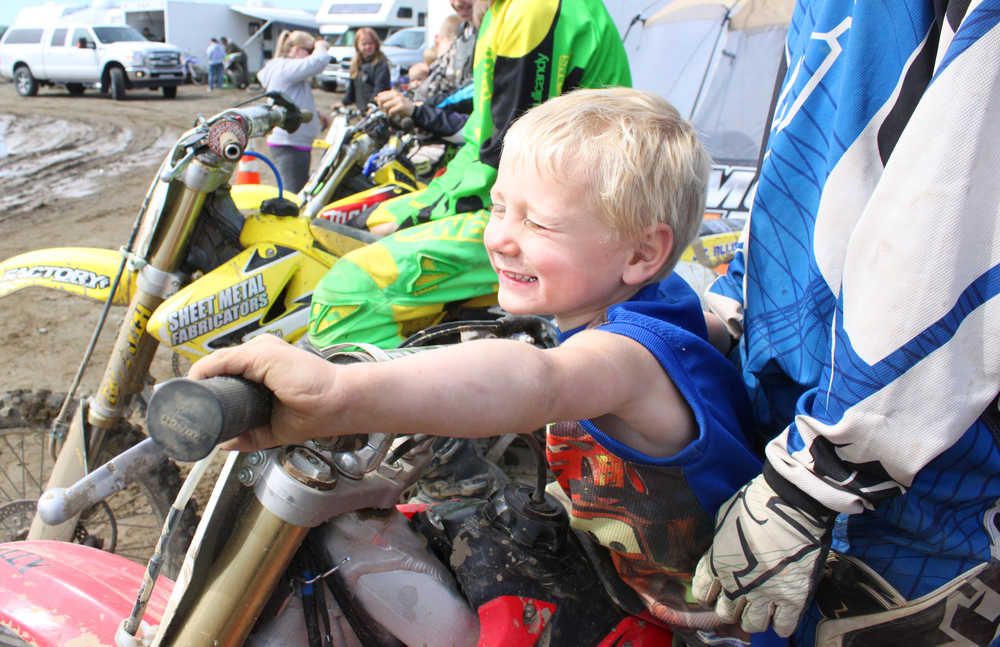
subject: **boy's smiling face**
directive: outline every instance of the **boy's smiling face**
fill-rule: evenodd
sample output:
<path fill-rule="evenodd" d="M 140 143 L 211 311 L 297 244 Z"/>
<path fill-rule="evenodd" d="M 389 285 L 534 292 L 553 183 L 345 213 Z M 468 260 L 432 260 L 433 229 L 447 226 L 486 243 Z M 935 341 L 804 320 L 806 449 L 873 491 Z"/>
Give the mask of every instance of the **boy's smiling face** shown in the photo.
<path fill-rule="evenodd" d="M 483 239 L 493 266 L 499 277 L 499 303 L 511 314 L 555 314 L 560 329 L 567 330 L 589 323 L 609 306 L 627 299 L 639 289 L 628 269 L 635 256 L 636 244 L 618 238 L 600 216 L 589 189 L 576 173 L 568 173 L 565 177 L 555 178 L 537 168 L 533 157 L 527 155 L 524 160 L 501 158 L 498 176 L 491 192 L 493 206 Z"/>

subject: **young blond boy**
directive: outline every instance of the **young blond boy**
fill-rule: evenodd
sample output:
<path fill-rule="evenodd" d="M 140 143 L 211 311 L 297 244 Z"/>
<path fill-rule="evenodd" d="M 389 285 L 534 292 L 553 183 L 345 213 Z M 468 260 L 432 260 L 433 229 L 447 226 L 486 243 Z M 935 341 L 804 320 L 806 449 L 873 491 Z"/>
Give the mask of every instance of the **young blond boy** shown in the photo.
<path fill-rule="evenodd" d="M 191 378 L 233 373 L 266 384 L 278 397 L 271 423 L 228 443 L 230 449 L 249 450 L 299 442 L 318 436 L 380 432 L 486 436 L 534 430 L 557 420 L 548 430 L 549 465 L 572 502 L 571 522 L 609 548 L 620 573 L 661 620 L 679 626 L 712 626 L 715 617 L 689 603 L 688 584 L 698 558 L 710 544 L 716 507 L 759 471 L 759 463 L 745 446 L 742 424 L 748 407 L 734 368 L 708 343 L 705 320 L 696 295 L 679 277 L 667 276 L 698 229 L 704 206 L 709 159 L 691 126 L 665 100 L 633 89 L 577 90 L 531 109 L 508 130 L 492 196 L 493 208 L 483 240 L 499 278 L 499 302 L 509 313 L 554 315 L 564 339 L 558 347 L 546 350 L 512 340 L 481 340 L 424 352 L 390 362 L 337 366 L 271 337 L 259 337 L 240 347 L 218 351 L 191 367 Z"/>

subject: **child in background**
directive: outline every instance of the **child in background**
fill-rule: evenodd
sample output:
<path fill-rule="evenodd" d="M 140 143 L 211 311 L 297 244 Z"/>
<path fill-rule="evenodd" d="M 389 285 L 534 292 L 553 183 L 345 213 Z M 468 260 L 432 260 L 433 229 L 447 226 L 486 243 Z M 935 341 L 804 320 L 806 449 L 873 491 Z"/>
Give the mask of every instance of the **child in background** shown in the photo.
<path fill-rule="evenodd" d="M 620 574 L 658 619 L 675 627 L 715 627 L 716 616 L 690 602 L 689 584 L 697 559 L 711 542 L 716 507 L 761 469 L 743 434 L 750 408 L 733 365 L 710 344 L 698 296 L 671 270 L 697 232 L 703 215 L 710 158 L 691 127 L 666 100 L 637 90 L 577 90 L 534 107 L 512 125 L 505 139 L 484 242 L 499 279 L 499 302 L 509 313 L 554 315 L 563 339 L 558 348 L 544 349 L 513 340 L 481 340 L 423 352 L 389 362 L 334 365 L 271 336 L 261 336 L 241 346 L 216 352 L 192 366 L 191 378 L 238 374 L 269 386 L 277 398 L 270 424 L 227 443 L 230 449 L 251 450 L 341 434 L 388 433 L 482 436 L 530 432 L 550 423 L 547 436 L 549 464 L 571 503 L 571 523 L 608 547 Z"/>
<path fill-rule="evenodd" d="M 411 66 L 408 72 L 408 81 L 406 89 L 409 90 L 413 90 L 420 86 L 428 77 L 429 69 L 427 64 L 418 62 Z"/>

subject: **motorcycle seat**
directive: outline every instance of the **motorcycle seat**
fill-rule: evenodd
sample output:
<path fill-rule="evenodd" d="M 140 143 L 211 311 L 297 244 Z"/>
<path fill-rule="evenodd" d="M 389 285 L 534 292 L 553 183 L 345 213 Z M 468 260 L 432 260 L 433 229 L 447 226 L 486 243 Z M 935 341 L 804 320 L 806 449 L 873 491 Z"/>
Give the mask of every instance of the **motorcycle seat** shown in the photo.
<path fill-rule="evenodd" d="M 378 237 L 369 231 L 334 222 L 324 218 L 315 218 L 310 221 L 310 231 L 320 245 L 337 256 L 342 256 L 352 250 L 377 241 Z"/>

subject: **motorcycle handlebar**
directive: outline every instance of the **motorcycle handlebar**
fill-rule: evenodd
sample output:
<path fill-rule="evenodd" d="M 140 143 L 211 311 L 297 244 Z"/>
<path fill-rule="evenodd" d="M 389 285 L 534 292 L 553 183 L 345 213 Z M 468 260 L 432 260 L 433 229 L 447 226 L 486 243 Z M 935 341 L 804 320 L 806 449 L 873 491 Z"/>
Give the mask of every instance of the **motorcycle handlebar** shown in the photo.
<path fill-rule="evenodd" d="M 198 381 L 182 378 L 167 380 L 155 390 L 147 408 L 147 432 L 169 457 L 180 461 L 196 461 L 208 455 L 215 446 L 248 430 L 267 423 L 270 419 L 273 394 L 262 385 L 239 377 L 221 376 Z"/>
<path fill-rule="evenodd" d="M 264 136 L 270 133 L 273 128 L 279 127 L 293 133 L 301 124 L 310 122 L 314 117 L 313 111 L 301 109 L 285 97 L 279 93 L 270 93 L 266 95 L 272 99 L 271 103 L 229 109 L 210 120 L 213 124 L 219 120 L 234 120 L 239 123 L 247 137 Z"/>

